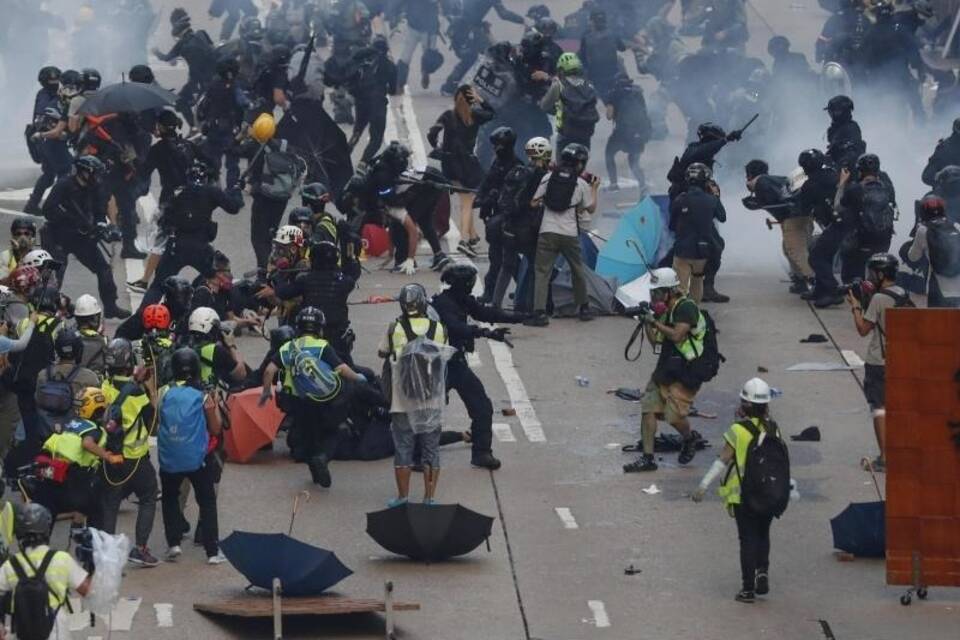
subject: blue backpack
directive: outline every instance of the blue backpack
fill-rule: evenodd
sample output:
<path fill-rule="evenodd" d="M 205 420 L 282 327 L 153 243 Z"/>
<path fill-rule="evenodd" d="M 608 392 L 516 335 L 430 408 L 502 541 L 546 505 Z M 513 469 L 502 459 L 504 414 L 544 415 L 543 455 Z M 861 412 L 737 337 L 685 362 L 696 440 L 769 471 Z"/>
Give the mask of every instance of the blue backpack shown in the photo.
<path fill-rule="evenodd" d="M 292 340 L 290 344 L 291 357 L 290 368 L 293 387 L 297 396 L 317 402 L 326 402 L 334 398 L 340 390 L 341 382 L 339 374 L 334 370 L 316 354 L 298 344 L 297 340 Z"/>
<path fill-rule="evenodd" d="M 209 440 L 203 404 L 205 395 L 195 388 L 184 385 L 170 386 L 162 396 L 160 404 L 160 425 L 158 435 L 158 448 L 160 469 L 166 472 L 175 473 L 192 472 L 201 468 L 207 452 Z"/>

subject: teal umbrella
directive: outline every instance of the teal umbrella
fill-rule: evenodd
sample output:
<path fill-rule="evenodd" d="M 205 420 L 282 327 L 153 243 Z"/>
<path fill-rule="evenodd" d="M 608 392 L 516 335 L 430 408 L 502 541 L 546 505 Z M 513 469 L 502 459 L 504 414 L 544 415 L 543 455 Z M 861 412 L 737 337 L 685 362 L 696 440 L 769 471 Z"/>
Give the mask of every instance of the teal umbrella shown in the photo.
<path fill-rule="evenodd" d="M 661 210 L 651 196 L 647 196 L 624 214 L 614 232 L 601 249 L 598 256 L 595 271 L 602 276 L 615 277 L 622 284 L 630 282 L 646 273 L 651 266 L 655 266 L 664 227 Z"/>

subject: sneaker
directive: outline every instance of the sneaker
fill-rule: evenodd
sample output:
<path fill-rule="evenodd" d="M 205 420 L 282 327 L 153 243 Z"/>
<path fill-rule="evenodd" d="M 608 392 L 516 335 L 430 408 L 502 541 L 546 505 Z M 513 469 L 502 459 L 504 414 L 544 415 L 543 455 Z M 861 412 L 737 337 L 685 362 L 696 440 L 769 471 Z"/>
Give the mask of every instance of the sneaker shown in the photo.
<path fill-rule="evenodd" d="M 169 548 L 166 555 L 166 561 L 171 562 L 176 562 L 178 558 L 182 555 L 182 549 L 180 545 L 174 545 Z"/>
<path fill-rule="evenodd" d="M 718 292 L 713 286 L 706 286 L 705 284 L 702 299 L 703 302 L 720 303 L 727 303 L 730 301 L 730 297 Z"/>
<path fill-rule="evenodd" d="M 636 460 L 623 466 L 624 473 L 645 472 L 656 471 L 658 468 L 654 455 L 650 454 L 643 454 Z"/>
<path fill-rule="evenodd" d="M 471 247 L 476 248 L 479 244 L 481 242 L 481 238 L 478 236 L 468 240 L 467 242 Z"/>
<path fill-rule="evenodd" d="M 501 463 L 491 452 L 476 454 L 472 455 L 471 465 L 475 467 L 482 468 L 492 471 L 499 469 L 501 467 Z"/>
<path fill-rule="evenodd" d="M 735 599 L 737 602 L 746 603 L 755 603 L 755 593 L 752 591 L 746 590 L 742 590 L 736 594 Z"/>
<path fill-rule="evenodd" d="M 476 258 L 478 254 L 474 248 L 467 241 L 461 240 L 457 246 L 457 251 L 471 258 Z"/>
<path fill-rule="evenodd" d="M 689 464 L 694 458 L 696 453 L 696 447 L 697 441 L 695 437 L 691 435 L 691 436 L 683 440 L 678 458 L 678 463 L 681 465 Z"/>
<path fill-rule="evenodd" d="M 129 554 L 128 559 L 130 563 L 146 567 L 154 567 L 159 565 L 159 560 L 152 555 L 147 547 L 134 547 Z"/>
<path fill-rule="evenodd" d="M 220 550 L 216 555 L 208 556 L 207 560 L 207 564 L 212 565 L 218 565 L 227 562 L 227 559 Z"/>
<path fill-rule="evenodd" d="M 769 578 L 767 572 L 757 570 L 755 578 L 755 593 L 758 595 L 764 595 L 769 593 Z"/>
<path fill-rule="evenodd" d="M 149 284 L 146 280 L 142 279 L 127 283 L 127 288 L 135 292 L 144 293 L 148 290 Z"/>
<path fill-rule="evenodd" d="M 588 304 L 585 304 L 580 307 L 578 317 L 579 315 L 579 320 L 584 322 L 588 321 L 592 321 L 596 315 L 594 311 L 590 308 Z"/>
<path fill-rule="evenodd" d="M 545 312 L 538 312 L 533 315 L 525 319 L 522 323 L 526 326 L 539 327 L 547 327 L 550 323 L 549 319 Z"/>
<path fill-rule="evenodd" d="M 434 271 L 440 271 L 445 267 L 451 262 L 451 258 L 444 253 L 440 252 L 433 256 L 430 268 Z"/>
<path fill-rule="evenodd" d="M 800 277 L 794 278 L 790 287 L 789 292 L 793 294 L 803 294 L 809 291 L 810 287 L 809 283 L 806 278 Z"/>
<path fill-rule="evenodd" d="M 388 501 L 387 506 L 388 508 L 392 508 L 403 505 L 408 503 L 408 497 L 396 497 Z"/>
<path fill-rule="evenodd" d="M 616 183 L 611 183 L 607 185 L 606 185 L 601 189 L 604 191 L 613 192 L 617 192 L 620 188 L 618 184 Z"/>
<path fill-rule="evenodd" d="M 318 455 L 311 458 L 308 464 L 312 478 L 314 483 L 324 488 L 330 488 L 332 481 L 326 457 L 322 455 Z"/>

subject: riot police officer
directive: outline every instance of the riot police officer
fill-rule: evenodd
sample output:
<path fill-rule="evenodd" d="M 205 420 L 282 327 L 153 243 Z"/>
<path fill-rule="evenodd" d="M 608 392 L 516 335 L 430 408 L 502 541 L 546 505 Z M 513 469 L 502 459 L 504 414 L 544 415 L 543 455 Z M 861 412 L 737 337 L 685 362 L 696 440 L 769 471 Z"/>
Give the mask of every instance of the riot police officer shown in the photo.
<path fill-rule="evenodd" d="M 181 8 L 177 8 L 170 14 L 171 34 L 177 41 L 167 54 L 154 47 L 152 52 L 162 61 L 171 62 L 181 57 L 186 61 L 189 71 L 188 79 L 178 93 L 177 109 L 191 128 L 195 126 L 193 111 L 193 104 L 197 95 L 202 92 L 215 73 L 216 57 L 211 40 L 204 30 L 194 31 L 188 13 Z"/>
<path fill-rule="evenodd" d="M 447 34 L 449 42 L 453 43 L 454 53 L 460 60 L 446 80 L 441 90 L 446 95 L 453 95 L 465 74 L 475 63 L 479 54 L 489 46 L 489 23 L 483 21 L 492 8 L 500 19 L 515 24 L 523 24 L 523 17 L 507 9 L 501 0 L 472 0 L 461 4 L 462 12 L 451 18 Z"/>
<path fill-rule="evenodd" d="M 151 147 L 139 171 L 141 180 L 149 185 L 154 171 L 158 172 L 160 183 L 159 205 L 164 205 L 172 198 L 176 190 L 184 186 L 188 169 L 198 157 L 198 151 L 194 143 L 180 136 L 179 130 L 182 122 L 176 112 L 171 109 L 164 109 L 157 117 L 155 130 L 158 140 Z"/>
<path fill-rule="evenodd" d="M 866 152 L 866 144 L 863 140 L 861 130 L 858 124 L 853 118 L 854 103 L 848 96 L 840 95 L 832 97 L 824 108 L 832 120 L 827 132 L 828 145 L 826 154 L 837 167 L 851 170 L 860 156 Z"/>
<path fill-rule="evenodd" d="M 947 166 L 952 165 L 956 166 L 960 165 L 960 118 L 956 118 L 953 122 L 951 135 L 939 140 L 933 154 L 929 158 L 922 174 L 922 182 L 932 187 L 936 186 L 936 178 L 939 171 Z"/>
<path fill-rule="evenodd" d="M 350 124 L 354 123 L 353 106 L 347 92 L 346 83 L 351 74 L 354 54 L 369 43 L 371 35 L 370 12 L 364 4 L 358 0 L 345 0 L 338 3 L 328 19 L 327 30 L 333 34 L 333 44 L 330 57 L 324 64 L 324 83 L 334 89 L 331 98 L 333 105 L 333 118 L 337 124 Z"/>
<path fill-rule="evenodd" d="M 357 145 L 365 128 L 369 125 L 369 140 L 360 160 L 365 163 L 374 157 L 382 146 L 387 116 L 388 96 L 397 94 L 397 67 L 388 57 L 389 48 L 387 40 L 382 36 L 377 36 L 370 47 L 362 48 L 354 54 L 354 71 L 349 80 L 350 92 L 356 104 L 356 120 L 349 143 L 351 149 Z"/>
<path fill-rule="evenodd" d="M 236 138 L 244 119 L 245 111 L 252 105 L 237 81 L 240 70 L 239 64 L 235 59 L 227 58 L 217 62 L 215 77 L 200 100 L 197 109 L 197 117 L 205 138 L 201 149 L 208 160 L 219 170 L 225 159 L 226 169 L 226 185 L 231 186 L 238 182 L 240 174 L 239 164 L 240 158 L 237 148 Z"/>

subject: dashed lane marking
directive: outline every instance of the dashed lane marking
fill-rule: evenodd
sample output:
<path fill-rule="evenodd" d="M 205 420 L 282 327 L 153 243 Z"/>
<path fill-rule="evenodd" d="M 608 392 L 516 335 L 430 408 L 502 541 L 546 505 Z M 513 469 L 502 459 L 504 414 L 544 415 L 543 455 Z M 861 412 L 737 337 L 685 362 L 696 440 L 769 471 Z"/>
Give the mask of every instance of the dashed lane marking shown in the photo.
<path fill-rule="evenodd" d="M 516 442 L 516 438 L 513 434 L 512 430 L 509 424 L 505 423 L 492 423 L 492 430 L 499 443 L 512 443 Z"/>
<path fill-rule="evenodd" d="M 851 350 L 841 350 L 841 354 L 848 366 L 855 367 L 863 367 L 865 363 L 859 355 L 855 351 Z"/>
<path fill-rule="evenodd" d="M 561 521 L 565 529 L 577 529 L 580 527 L 572 513 L 570 508 L 564 507 L 555 507 L 554 511 Z"/>
<path fill-rule="evenodd" d="M 173 605 L 168 603 L 157 603 L 153 605 L 155 611 L 157 626 L 161 628 L 166 628 L 173 627 Z"/>
<path fill-rule="evenodd" d="M 512 356 L 509 349 L 504 343 L 489 341 L 489 345 L 495 366 L 508 392 L 513 407 L 529 442 L 545 442 L 546 438 L 541 423 L 538 418 L 520 377 L 513 363 Z"/>
<path fill-rule="evenodd" d="M 597 600 L 589 600 L 587 604 L 593 614 L 593 618 L 587 621 L 593 624 L 598 628 L 607 628 L 611 626 L 610 620 L 605 608 L 603 601 Z"/>

